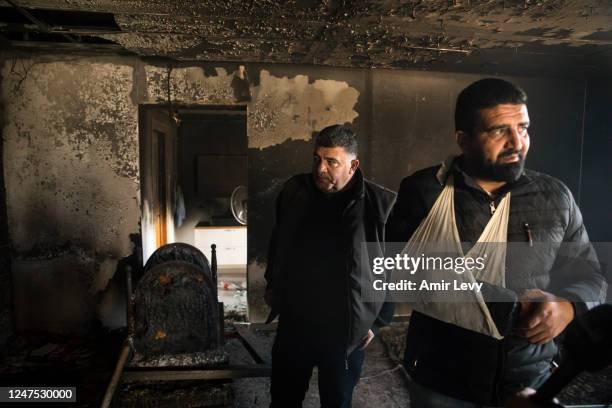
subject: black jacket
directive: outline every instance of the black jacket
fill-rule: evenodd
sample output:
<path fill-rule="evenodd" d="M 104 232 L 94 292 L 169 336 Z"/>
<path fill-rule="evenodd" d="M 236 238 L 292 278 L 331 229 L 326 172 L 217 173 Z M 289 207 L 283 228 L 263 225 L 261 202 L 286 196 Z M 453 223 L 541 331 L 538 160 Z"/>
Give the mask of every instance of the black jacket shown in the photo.
<path fill-rule="evenodd" d="M 383 326 L 392 318 L 393 310 L 392 305 L 385 302 L 385 293 L 379 294 L 375 302 L 361 302 L 361 287 L 364 282 L 363 278 L 372 280 L 373 276 L 366 263 L 362 263 L 362 256 L 373 257 L 383 256 L 384 250 L 385 224 L 397 194 L 365 179 L 359 169 L 355 175 L 355 193 L 344 211 L 343 221 L 344 237 L 348 240 L 345 272 L 348 313 L 347 353 L 352 352 L 370 329 L 376 332 L 378 327 Z M 271 236 L 265 277 L 268 289 L 273 289 L 275 294 L 268 322 L 283 312 L 278 294 L 300 288 L 287 288 L 284 284 L 295 262 L 300 262 L 299 254 L 295 255 L 293 249 L 316 193 L 311 174 L 302 174 L 293 177 L 287 181 L 277 199 L 276 212 L 276 223 Z M 368 246 L 370 253 L 364 254 L 361 247 L 364 242 L 375 243 Z"/>
<path fill-rule="evenodd" d="M 511 334 L 518 312 L 517 298 L 525 289 L 537 288 L 572 301 L 577 313 L 581 313 L 605 297 L 605 284 L 593 249 L 589 242 L 580 212 L 568 188 L 558 179 L 527 169 L 517 182 L 507 185 L 494 201 L 496 206 L 507 191 L 512 191 L 507 242 L 570 242 L 578 244 L 579 252 L 572 255 L 583 262 L 575 268 L 564 268 L 559 265 L 561 256 L 557 245 L 550 245 L 547 251 L 537 251 L 526 243 L 520 253 L 513 254 L 509 247 L 506 259 L 506 289 L 485 284 L 482 291 L 485 298 L 495 292 L 495 299 L 505 298 L 506 302 L 488 303 L 493 319 L 505 338 L 500 340 L 458 327 L 416 312 L 412 314 L 407 336 L 404 364 L 413 379 L 431 389 L 458 399 L 484 404 L 498 404 L 515 389 L 535 385 L 548 376 L 550 364 L 558 349 L 553 341 L 543 345 L 533 345 Z M 436 176 L 440 165 L 416 172 L 402 181 L 395 206 L 387 224 L 387 242 L 406 242 L 426 216 L 443 188 Z M 455 178 L 455 213 L 457 226 L 462 242 L 476 242 L 491 217 L 490 206 L 492 200 L 485 192 L 469 181 L 459 167 L 453 166 L 452 170 Z"/>

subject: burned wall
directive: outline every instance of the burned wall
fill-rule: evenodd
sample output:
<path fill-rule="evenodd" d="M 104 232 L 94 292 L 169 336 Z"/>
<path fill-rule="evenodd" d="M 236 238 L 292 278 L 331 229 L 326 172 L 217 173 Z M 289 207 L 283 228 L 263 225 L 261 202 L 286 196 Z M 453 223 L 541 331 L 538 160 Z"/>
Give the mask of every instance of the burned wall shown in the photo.
<path fill-rule="evenodd" d="M 0 334 L 0 348 L 3 347 L 6 341 L 12 333 L 14 328 L 12 319 L 13 303 L 12 288 L 10 247 L 8 231 L 6 201 L 6 193 L 4 177 L 4 173 L 0 171 Z M 4 102 L 0 99 L 0 129 L 4 124 Z M 3 146 L 0 142 L 0 168 L 3 168 Z M 2 75 L 0 71 L 0 90 L 2 86 Z"/>
<path fill-rule="evenodd" d="M 55 331 L 78 328 L 95 316 L 96 298 L 115 273 L 117 262 L 131 252 L 129 234 L 138 231 L 138 158 L 137 103 L 132 99 L 133 67 L 117 60 L 89 60 L 56 61 L 33 57 L 6 59 L 2 71 L 2 98 L 5 105 L 3 136 L 4 175 L 6 179 L 8 226 L 13 254 L 13 282 L 15 303 L 15 322 L 18 329 L 43 328 Z"/>
<path fill-rule="evenodd" d="M 361 152 L 366 158 L 369 144 L 367 132 L 368 122 L 359 112 L 367 112 L 367 105 L 361 95 L 365 89 L 365 72 L 360 70 L 335 69 L 291 66 L 253 65 L 247 67 L 246 74 L 239 79 L 237 66 L 202 65 L 169 68 L 162 65 L 150 65 L 145 67 L 147 90 L 147 103 L 171 103 L 177 105 L 223 105 L 246 104 L 247 110 L 249 208 L 248 231 L 248 260 L 247 275 L 249 290 L 249 318 L 253 321 L 265 320 L 267 309 L 263 302 L 264 283 L 263 274 L 266 264 L 267 245 L 274 218 L 273 210 L 275 199 L 285 180 L 294 174 L 309 171 L 312 154 L 312 137 L 316 132 L 329 125 L 339 123 L 350 123 L 363 138 Z"/>
<path fill-rule="evenodd" d="M 148 216 L 141 211 L 140 190 L 138 107 L 143 104 L 222 105 L 247 104 L 250 177 L 255 197 L 250 207 L 253 222 L 249 229 L 250 254 L 249 281 L 252 289 L 250 299 L 259 299 L 263 289 L 261 271 L 265 265 L 264 249 L 271 225 L 269 220 L 258 223 L 258 214 L 267 213 L 282 182 L 297 171 L 308 171 L 311 154 L 310 138 L 316 132 L 329 124 L 351 122 L 357 126 L 359 92 L 363 86 L 363 73 L 351 70 L 345 75 L 330 69 L 258 68 L 249 72 L 253 81 L 244 76 L 237 79 L 237 65 L 169 66 L 165 63 L 146 63 L 133 57 L 116 58 L 18 55 L 5 57 L 2 70 L 2 101 L 5 105 L 3 134 L 4 174 L 6 178 L 8 227 L 12 249 L 15 322 L 18 329 L 39 329 L 59 331 L 84 329 L 95 318 L 108 326 L 118 326 L 124 323 L 122 294 L 118 266 L 133 250 L 130 234 L 139 232 L 139 222 Z M 301 166 L 266 154 L 266 150 L 280 145 L 290 146 L 302 160 Z M 251 309 L 257 311 L 263 307 L 255 302 Z M 265 312 L 253 312 L 256 320 Z"/>
<path fill-rule="evenodd" d="M 310 170 L 313 133 L 332 123 L 350 123 L 360 136 L 362 163 L 366 176 L 394 190 L 402 177 L 422 167 L 432 165 L 456 150 L 452 135 L 452 114 L 455 97 L 462 87 L 483 75 L 427 72 L 344 69 L 293 65 L 249 64 L 243 72 L 237 64 L 205 63 L 172 63 L 128 57 L 6 56 L 2 64 L 3 144 L 4 177 L 6 182 L 8 226 L 12 249 L 15 316 L 18 329 L 75 330 L 93 319 L 99 319 L 108 327 L 124 324 L 120 266 L 132 252 L 130 235 L 140 231 L 139 221 L 151 218 L 140 197 L 142 174 L 139 168 L 139 106 L 155 104 L 164 106 L 245 105 L 247 110 L 249 185 L 249 316 L 254 322 L 264 319 L 268 309 L 262 304 L 267 245 L 274 218 L 274 200 L 284 181 L 293 174 Z M 531 95 L 530 110 L 535 127 L 530 166 L 562 178 L 575 193 L 579 188 L 581 128 L 584 84 L 580 80 L 513 77 Z"/>

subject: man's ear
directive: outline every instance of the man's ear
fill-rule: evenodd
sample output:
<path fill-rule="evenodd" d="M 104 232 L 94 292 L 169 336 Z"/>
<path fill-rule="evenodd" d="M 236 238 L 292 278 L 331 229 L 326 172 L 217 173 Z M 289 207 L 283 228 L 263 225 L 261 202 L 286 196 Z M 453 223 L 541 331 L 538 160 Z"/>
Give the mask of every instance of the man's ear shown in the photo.
<path fill-rule="evenodd" d="M 360 163 L 358 159 L 353 159 L 352 161 L 351 159 L 351 163 L 350 172 L 351 174 L 355 172 L 358 168 Z"/>
<path fill-rule="evenodd" d="M 463 152 L 465 152 L 469 150 L 470 142 L 469 135 L 463 131 L 459 130 L 455 131 L 455 136 L 457 143 L 462 151 Z"/>

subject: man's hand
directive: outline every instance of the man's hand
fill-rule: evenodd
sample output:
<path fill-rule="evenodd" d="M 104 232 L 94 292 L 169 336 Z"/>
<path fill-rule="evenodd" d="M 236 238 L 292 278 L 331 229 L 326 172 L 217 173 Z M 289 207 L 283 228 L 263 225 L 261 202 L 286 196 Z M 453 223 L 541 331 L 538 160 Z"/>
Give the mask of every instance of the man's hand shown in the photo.
<path fill-rule="evenodd" d="M 543 344 L 550 341 L 559 335 L 574 318 L 574 310 L 571 303 L 563 299 L 538 289 L 532 289 L 526 291 L 521 297 L 521 311 L 518 331 L 518 335 L 525 338 L 532 344 Z"/>
<path fill-rule="evenodd" d="M 529 388 L 525 388 L 507 400 L 504 405 L 505 408 L 544 408 L 531 399 L 536 393 L 536 390 Z M 556 407 L 563 408 L 563 406 L 559 404 L 559 400 L 555 398 L 545 407 L 549 408 L 552 407 Z"/>
<path fill-rule="evenodd" d="M 517 393 L 506 401 L 504 405 L 505 408 L 540 408 L 536 403 L 530 400 L 530 397 L 536 393 L 535 389 L 526 388 L 521 391 Z"/>
<path fill-rule="evenodd" d="M 273 289 L 266 289 L 264 296 L 265 303 L 270 307 L 272 307 L 273 301 Z"/>
<path fill-rule="evenodd" d="M 362 340 L 361 342 L 360 349 L 363 350 L 368 346 L 375 336 L 372 330 L 370 329 L 367 334 Z"/>

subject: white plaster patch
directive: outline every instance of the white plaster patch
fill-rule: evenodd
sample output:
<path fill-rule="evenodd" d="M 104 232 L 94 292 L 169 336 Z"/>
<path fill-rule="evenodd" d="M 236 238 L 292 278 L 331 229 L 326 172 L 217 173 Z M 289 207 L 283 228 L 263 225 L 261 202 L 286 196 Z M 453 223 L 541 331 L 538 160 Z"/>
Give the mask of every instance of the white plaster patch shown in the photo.
<path fill-rule="evenodd" d="M 289 140 L 311 140 L 312 134 L 327 126 L 339 123 L 351 122 L 359 115 L 354 109 L 358 99 L 359 92 L 344 81 L 326 80 L 317 80 L 310 84 L 308 76 L 298 75 L 293 78 L 284 77 L 280 78 L 272 76 L 268 71 L 262 70 L 260 74 L 260 85 L 252 89 L 253 101 L 249 106 L 248 125 L 249 147 L 262 149 Z"/>

